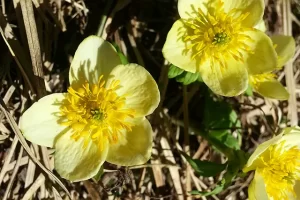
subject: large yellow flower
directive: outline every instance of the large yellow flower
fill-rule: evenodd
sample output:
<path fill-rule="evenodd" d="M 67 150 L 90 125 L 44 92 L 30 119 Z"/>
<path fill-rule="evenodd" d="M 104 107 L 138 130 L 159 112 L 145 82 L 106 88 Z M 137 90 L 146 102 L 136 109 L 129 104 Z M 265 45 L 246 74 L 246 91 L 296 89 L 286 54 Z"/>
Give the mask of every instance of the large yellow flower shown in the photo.
<path fill-rule="evenodd" d="M 297 128 L 287 128 L 279 135 L 259 145 L 248 161 L 243 171 L 247 172 L 255 169 L 255 176 L 249 187 L 248 191 L 250 200 L 295 200 L 300 199 L 300 130 L 298 126 Z"/>
<path fill-rule="evenodd" d="M 187 71 L 194 72 L 200 72 L 203 80 L 213 92 L 226 96 L 233 96 L 238 95 L 245 91 L 248 85 L 248 70 L 250 67 L 255 74 L 260 73 L 277 66 L 277 61 L 276 54 L 269 37 L 259 30 L 254 28 L 262 19 L 264 8 L 264 0 L 259 0 L 178 0 L 178 9 L 181 19 L 176 21 L 168 34 L 163 50 L 163 54 L 168 61 L 181 68 Z"/>
<path fill-rule="evenodd" d="M 252 74 L 251 70 L 249 70 L 249 83 L 254 90 L 256 92 L 260 94 L 265 97 L 277 99 L 282 100 L 287 100 L 289 97 L 289 93 L 276 78 L 276 76 L 273 71 L 281 69 L 283 65 L 285 65 L 293 56 L 295 52 L 295 42 L 292 36 L 276 35 L 271 37 L 271 39 L 275 47 L 276 52 L 278 56 L 278 62 L 277 66 L 274 66 L 273 70 L 269 69 L 260 74 Z"/>
<path fill-rule="evenodd" d="M 79 45 L 72 62 L 69 75 L 70 85 L 67 93 L 56 93 L 44 97 L 30 107 L 22 116 L 20 122 L 20 127 L 25 137 L 32 142 L 41 145 L 55 148 L 54 159 L 56 169 L 61 176 L 72 181 L 78 181 L 88 179 L 96 175 L 105 160 L 114 164 L 126 166 L 143 164 L 150 158 L 152 145 L 152 128 L 145 116 L 151 114 L 158 105 L 160 98 L 158 87 L 151 75 L 142 67 L 136 64 L 121 65 L 119 57 L 111 44 L 96 36 L 90 36 Z"/>

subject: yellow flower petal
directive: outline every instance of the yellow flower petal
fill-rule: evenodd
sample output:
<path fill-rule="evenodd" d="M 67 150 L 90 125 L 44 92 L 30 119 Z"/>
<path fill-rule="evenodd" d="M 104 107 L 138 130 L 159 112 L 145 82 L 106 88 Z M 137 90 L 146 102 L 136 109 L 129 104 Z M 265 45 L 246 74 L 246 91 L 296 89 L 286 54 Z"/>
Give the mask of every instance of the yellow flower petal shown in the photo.
<path fill-rule="evenodd" d="M 285 145 L 284 145 L 286 149 L 290 148 L 292 146 L 298 146 L 300 150 L 300 128 L 298 127 L 289 127 L 284 129 L 283 134 L 284 134 L 279 142 L 281 141 L 285 141 Z"/>
<path fill-rule="evenodd" d="M 224 4 L 225 8 L 224 6 L 225 11 L 229 12 L 233 9 L 236 9 L 241 11 L 241 13 L 249 13 L 248 17 L 243 21 L 243 26 L 250 27 L 252 27 L 259 23 L 263 16 L 264 12 L 265 5 L 264 4 L 264 0 L 226 0 Z"/>
<path fill-rule="evenodd" d="M 37 102 L 33 104 L 30 108 L 25 111 L 20 120 L 19 124 L 20 128 L 23 133 L 25 138 L 30 141 L 39 145 L 50 147 L 53 147 L 54 141 L 57 135 L 58 135 L 68 127 L 60 125 L 57 122 L 58 118 L 55 116 L 59 111 L 59 106 L 54 102 L 63 100 L 65 95 L 61 93 L 57 93 L 46 96 L 42 98 Z"/>
<path fill-rule="evenodd" d="M 267 30 L 266 25 L 263 19 L 253 28 L 255 28 L 263 32 L 266 32 Z"/>
<path fill-rule="evenodd" d="M 281 67 L 292 58 L 295 53 L 295 43 L 294 38 L 290 36 L 280 35 L 276 35 L 271 37 L 272 42 L 276 45 L 276 47 L 275 49 L 278 56 L 278 67 Z"/>
<path fill-rule="evenodd" d="M 110 144 L 109 151 L 107 157 L 107 162 L 118 165 L 127 166 L 138 165 L 146 163 L 149 159 L 151 155 L 152 143 L 152 129 L 150 124 L 147 119 L 143 118 L 144 119 L 140 119 L 136 122 L 136 125 L 132 127 L 132 131 L 124 133 L 123 141 L 119 144 Z"/>
<path fill-rule="evenodd" d="M 265 184 L 263 179 L 261 175 L 256 170 L 254 178 L 251 183 L 248 189 L 248 192 L 249 200 L 267 200 L 269 199 L 267 194 L 266 191 Z"/>
<path fill-rule="evenodd" d="M 264 33 L 258 30 L 256 31 L 249 31 L 245 32 L 245 35 L 248 35 L 253 41 L 248 43 L 248 44 L 251 48 L 253 50 L 253 54 L 248 54 L 244 56 L 248 56 L 247 61 L 248 69 L 250 74 L 260 74 L 270 72 L 276 69 L 277 65 L 277 55 L 273 46 L 273 44 L 270 38 Z"/>
<path fill-rule="evenodd" d="M 213 64 L 211 67 L 209 61 L 208 61 L 200 67 L 200 73 L 203 80 L 206 84 L 214 93 L 225 96 L 234 96 L 238 95 L 242 93 L 247 89 L 248 85 L 248 74 L 246 68 L 244 67 L 244 63 L 236 61 L 232 58 L 228 58 L 225 62 L 226 62 L 227 67 L 220 66 L 218 62 Z"/>
<path fill-rule="evenodd" d="M 193 52 L 187 50 L 188 43 L 183 41 L 183 37 L 182 39 L 183 34 L 185 34 L 189 31 L 188 29 L 181 20 L 177 20 L 173 25 L 167 36 L 167 37 L 166 41 L 162 50 L 162 52 L 165 58 L 170 62 L 178 67 L 190 72 L 195 73 L 196 69 L 199 64 L 196 59 L 192 59 Z"/>
<path fill-rule="evenodd" d="M 108 75 L 113 68 L 121 63 L 120 59 L 114 47 L 108 42 L 99 37 L 95 36 L 89 36 L 81 42 L 75 54 L 71 64 L 69 75 L 70 85 L 75 84 L 75 83 L 80 85 L 86 81 L 90 83 L 97 83 L 98 79 L 99 79 L 100 75 L 104 75 L 106 79 Z"/>
<path fill-rule="evenodd" d="M 203 6 L 209 2 L 209 0 L 178 0 L 178 11 L 181 18 L 186 19 L 191 17 L 191 15 L 193 16 L 195 10 L 199 10 L 197 9 L 200 8 L 204 11 L 206 11 L 206 6 Z"/>
<path fill-rule="evenodd" d="M 275 79 L 274 79 L 271 81 L 260 82 L 255 88 L 255 91 L 265 97 L 270 98 L 281 100 L 286 100 L 289 98 L 289 94 L 287 90 L 283 87 L 281 83 Z"/>
<path fill-rule="evenodd" d="M 57 140 L 55 144 L 55 152 L 54 156 L 55 168 L 62 177 L 71 181 L 79 181 L 88 179 L 94 177 L 100 169 L 101 165 L 103 164 L 105 160 L 107 155 L 108 147 L 107 141 L 102 142 L 106 145 L 103 145 L 103 151 L 101 151 L 99 147 L 91 140 L 88 137 L 86 146 L 85 143 L 84 138 L 79 138 L 76 142 L 72 137 L 71 139 L 72 132 L 70 131 L 61 135 Z"/>
<path fill-rule="evenodd" d="M 110 75 L 110 78 L 107 83 L 108 85 L 114 80 L 120 80 L 120 87 L 115 92 L 120 96 L 124 96 L 126 99 L 126 108 L 134 109 L 135 113 L 135 117 L 139 117 L 151 114 L 157 107 L 159 103 L 160 99 L 160 95 L 157 84 L 153 78 L 148 71 L 144 68 L 136 64 L 130 64 L 126 65 L 120 65 L 114 68 Z"/>

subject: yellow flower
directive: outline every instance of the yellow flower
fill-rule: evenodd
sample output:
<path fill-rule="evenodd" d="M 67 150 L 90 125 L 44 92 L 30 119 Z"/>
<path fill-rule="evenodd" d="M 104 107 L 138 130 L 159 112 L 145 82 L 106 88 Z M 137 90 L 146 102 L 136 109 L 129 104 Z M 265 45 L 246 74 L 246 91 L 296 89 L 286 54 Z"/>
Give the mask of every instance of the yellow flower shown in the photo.
<path fill-rule="evenodd" d="M 245 172 L 255 170 L 255 175 L 248 189 L 249 200 L 293 200 L 300 199 L 300 130 L 298 126 L 293 128 L 286 128 L 281 134 L 259 145 L 249 159 L 243 170 Z"/>
<path fill-rule="evenodd" d="M 295 49 L 295 42 L 292 36 L 277 35 L 271 37 L 273 43 L 278 57 L 278 64 L 273 67 L 273 70 L 269 69 L 260 74 L 259 73 L 253 74 L 249 69 L 249 82 L 250 86 L 254 89 L 254 91 L 260 94 L 265 97 L 277 99 L 281 100 L 285 100 L 289 98 L 289 94 L 287 90 L 283 87 L 279 81 L 277 81 L 275 74 L 272 72 L 275 70 L 281 69 L 284 64 L 294 55 Z"/>
<path fill-rule="evenodd" d="M 163 54 L 168 61 L 181 68 L 187 71 L 194 72 L 200 72 L 203 80 L 213 92 L 226 96 L 232 96 L 239 95 L 247 89 L 248 83 L 248 75 L 247 68 L 254 68 L 257 73 L 272 68 L 277 65 L 276 54 L 269 37 L 259 30 L 254 28 L 262 19 L 264 8 L 264 0 L 225 0 L 178 0 L 178 10 L 181 18 L 174 23 L 168 34 L 163 50 Z"/>
<path fill-rule="evenodd" d="M 30 107 L 22 116 L 20 122 L 20 127 L 25 137 L 32 142 L 41 145 L 55 148 L 54 158 L 55 168 L 62 177 L 72 181 L 78 181 L 88 179 L 96 175 L 105 160 L 113 164 L 126 166 L 143 164 L 150 158 L 152 145 L 152 128 L 145 116 L 150 114 L 157 108 L 160 98 L 159 91 L 156 82 L 144 68 L 136 64 L 122 65 L 117 53 L 111 44 L 96 36 L 89 36 L 79 46 L 72 61 L 69 75 L 70 85 L 67 93 L 56 93 L 44 97 Z"/>

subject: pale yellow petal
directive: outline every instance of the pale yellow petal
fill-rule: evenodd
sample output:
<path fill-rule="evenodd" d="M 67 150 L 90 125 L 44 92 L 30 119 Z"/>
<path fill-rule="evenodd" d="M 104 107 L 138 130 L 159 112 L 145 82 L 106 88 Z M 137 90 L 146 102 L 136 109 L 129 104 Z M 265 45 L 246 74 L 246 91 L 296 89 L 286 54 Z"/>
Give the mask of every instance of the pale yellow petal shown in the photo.
<path fill-rule="evenodd" d="M 267 73 L 271 72 L 277 68 L 277 55 L 273 46 L 273 44 L 270 38 L 264 33 L 258 30 L 254 31 L 248 31 L 244 32 L 244 34 L 249 36 L 253 41 L 248 41 L 247 44 L 249 45 L 253 52 L 253 54 L 248 54 L 250 53 L 245 54 L 247 64 L 249 73 L 254 75 L 257 74 Z"/>
<path fill-rule="evenodd" d="M 290 36 L 280 35 L 273 35 L 275 36 L 271 36 L 271 39 L 274 44 L 276 48 L 275 49 L 278 56 L 278 67 L 281 67 L 293 57 L 295 53 L 295 43 L 294 38 Z"/>
<path fill-rule="evenodd" d="M 294 126 L 292 127 L 288 127 L 283 129 L 282 132 L 283 135 L 294 134 L 294 133 L 297 134 L 298 133 L 299 135 L 300 131 L 300 127 L 298 126 Z"/>
<path fill-rule="evenodd" d="M 282 133 L 271 139 L 262 143 L 263 144 L 258 145 L 256 149 L 252 154 L 248 160 L 246 165 L 243 170 L 245 172 L 252 171 L 250 170 L 255 170 L 261 164 L 262 164 L 260 159 L 258 159 L 271 145 L 276 144 L 281 141 L 282 137 Z"/>
<path fill-rule="evenodd" d="M 71 131 L 61 135 L 57 140 L 55 144 L 55 151 L 54 156 L 55 168 L 60 175 L 62 177 L 68 180 L 73 181 L 79 181 L 86 180 L 95 176 L 99 171 L 101 166 L 104 162 L 106 158 L 108 150 L 108 145 L 107 141 L 102 142 L 104 143 L 102 152 L 98 146 L 88 138 L 87 139 L 88 141 L 86 146 L 84 148 L 84 138 L 79 138 L 77 142 L 71 138 Z"/>
<path fill-rule="evenodd" d="M 253 28 L 255 28 L 263 32 L 266 32 L 267 30 L 266 25 L 264 20 L 263 19 Z"/>
<path fill-rule="evenodd" d="M 300 132 L 299 128 L 285 128 L 289 130 L 290 131 L 287 131 L 283 130 L 283 134 L 284 134 L 282 137 L 281 141 L 285 141 L 284 146 L 284 148 L 288 149 L 295 146 L 298 146 L 299 150 L 300 148 Z"/>
<path fill-rule="evenodd" d="M 149 159 L 151 155 L 152 143 L 152 129 L 150 124 L 147 119 L 144 118 L 137 121 L 134 127 L 132 127 L 132 131 L 124 133 L 124 137 L 121 142 L 121 144 L 112 144 L 110 145 L 107 157 L 107 162 L 114 164 L 123 166 L 127 166 L 138 165 L 146 163 Z"/>
<path fill-rule="evenodd" d="M 225 10 L 226 12 L 230 12 L 232 9 L 236 9 L 240 11 L 242 15 L 243 14 L 248 14 L 247 18 L 243 21 L 243 26 L 249 27 L 253 27 L 261 21 L 264 13 L 265 4 L 264 6 L 264 0 L 225 0 L 227 1 L 222 1 L 224 2 Z"/>
<path fill-rule="evenodd" d="M 99 37 L 95 36 L 89 36 L 81 42 L 75 54 L 71 64 L 69 75 L 69 80 L 71 85 L 77 84 L 81 84 L 87 81 L 90 83 L 97 83 L 98 79 L 101 75 L 107 76 L 115 66 L 121 64 L 120 59 L 114 47 L 110 43 Z"/>
<path fill-rule="evenodd" d="M 207 62 L 203 64 L 200 68 L 200 73 L 202 78 L 205 83 L 214 93 L 225 96 L 236 96 L 242 93 L 247 89 L 248 85 L 248 74 L 246 68 L 242 62 L 238 62 L 232 58 L 229 58 L 223 61 L 226 62 L 227 67 L 220 66 L 219 62 L 211 63 Z"/>
<path fill-rule="evenodd" d="M 195 16 L 195 10 L 196 12 L 199 8 L 204 12 L 208 11 L 207 10 L 205 5 L 210 1 L 208 0 L 178 0 L 178 11 L 181 18 L 186 19 L 190 18 Z"/>
<path fill-rule="evenodd" d="M 48 95 L 42 98 L 37 102 L 33 104 L 30 108 L 25 111 L 22 116 L 19 123 L 20 128 L 25 138 L 33 143 L 40 145 L 49 147 L 53 147 L 54 141 L 57 136 L 68 127 L 64 126 L 57 123 L 58 118 L 57 115 L 60 112 L 58 103 L 64 99 L 64 94 L 60 93 L 56 93 L 54 94 Z"/>
<path fill-rule="evenodd" d="M 248 189 L 248 192 L 249 200 L 267 200 L 269 199 L 267 193 L 266 194 L 266 189 L 264 181 L 262 176 L 256 170 L 254 178 L 251 183 Z"/>
<path fill-rule="evenodd" d="M 287 90 L 283 87 L 281 83 L 275 79 L 272 80 L 261 82 L 255 87 L 255 92 L 256 92 L 265 97 L 275 99 L 282 100 L 286 100 L 289 98 L 289 94 Z"/>
<path fill-rule="evenodd" d="M 183 36 L 184 34 L 188 34 L 189 30 L 188 29 L 181 20 L 177 20 L 173 25 L 168 34 L 167 37 L 166 41 L 163 47 L 162 52 L 165 58 L 171 63 L 184 70 L 194 73 L 196 72 L 196 69 L 199 64 L 196 59 L 192 59 L 192 51 L 187 50 L 189 43 L 183 41 Z"/>
<path fill-rule="evenodd" d="M 110 81 L 116 80 L 120 80 L 120 87 L 116 91 L 119 96 L 125 95 L 126 99 L 126 107 L 135 110 L 135 117 L 139 117 L 151 114 L 157 107 L 159 103 L 160 99 L 160 95 L 157 84 L 149 72 L 143 67 L 136 64 L 129 64 L 127 65 L 120 65 L 114 68 L 110 75 L 107 85 L 111 83 Z"/>

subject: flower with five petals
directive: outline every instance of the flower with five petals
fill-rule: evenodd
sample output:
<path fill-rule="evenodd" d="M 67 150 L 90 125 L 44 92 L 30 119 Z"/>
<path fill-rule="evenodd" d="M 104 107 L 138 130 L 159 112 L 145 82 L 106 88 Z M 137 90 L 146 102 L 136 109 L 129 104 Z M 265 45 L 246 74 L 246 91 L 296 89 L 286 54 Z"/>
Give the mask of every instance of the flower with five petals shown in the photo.
<path fill-rule="evenodd" d="M 94 177 L 100 169 L 104 161 L 123 166 L 138 165 L 147 162 L 151 155 L 152 143 L 152 129 L 150 123 L 145 117 L 153 112 L 158 105 L 160 98 L 158 87 L 151 75 L 142 67 L 136 64 L 122 65 L 117 53 L 111 44 L 96 36 L 90 36 L 79 45 L 71 65 L 69 75 L 70 86 L 67 93 L 59 93 L 51 94 L 42 98 L 31 106 L 23 115 L 20 120 L 20 127 L 26 139 L 34 143 L 55 148 L 54 159 L 55 168 L 62 177 L 72 181 L 80 181 Z"/>
<path fill-rule="evenodd" d="M 255 28 L 256 24 L 261 22 L 264 10 L 264 1 L 262 0 L 195 0 L 178 0 L 178 10 L 181 18 L 175 22 L 169 32 L 163 48 L 164 57 L 170 62 L 178 67 L 190 72 L 200 72 L 203 80 L 212 91 L 223 96 L 235 96 L 241 94 L 247 89 L 248 83 L 248 70 L 251 68 L 252 73 L 259 74 L 269 69 L 273 69 L 273 66 L 277 66 L 277 57 L 270 38 L 263 32 Z"/>

